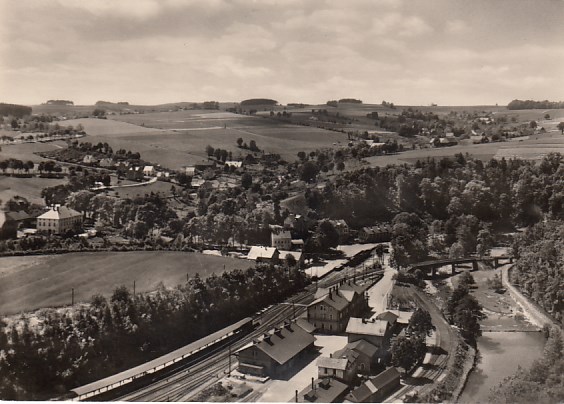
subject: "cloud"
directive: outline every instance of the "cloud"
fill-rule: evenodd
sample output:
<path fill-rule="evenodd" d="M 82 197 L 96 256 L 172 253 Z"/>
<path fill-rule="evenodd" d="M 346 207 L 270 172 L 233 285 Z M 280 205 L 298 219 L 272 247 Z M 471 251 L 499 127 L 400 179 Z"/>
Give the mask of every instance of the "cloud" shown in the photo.
<path fill-rule="evenodd" d="M 459 34 L 466 33 L 469 31 L 469 27 L 467 23 L 462 20 L 458 19 L 453 19 L 455 20 L 450 20 L 446 22 L 445 27 L 445 31 L 450 34 Z"/>

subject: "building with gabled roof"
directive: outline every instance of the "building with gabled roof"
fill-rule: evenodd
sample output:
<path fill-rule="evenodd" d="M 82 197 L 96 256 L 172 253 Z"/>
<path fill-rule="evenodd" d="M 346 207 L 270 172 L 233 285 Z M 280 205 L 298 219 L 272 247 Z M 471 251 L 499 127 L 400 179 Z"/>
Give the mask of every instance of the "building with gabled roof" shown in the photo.
<path fill-rule="evenodd" d="M 143 174 L 146 176 L 154 176 L 155 174 L 155 170 L 154 166 L 150 165 L 148 165 L 143 167 Z"/>
<path fill-rule="evenodd" d="M 53 234 L 63 234 L 69 231 L 78 231 L 82 224 L 83 217 L 81 213 L 65 206 L 58 205 L 54 205 L 46 212 L 37 217 L 37 231 Z"/>
<path fill-rule="evenodd" d="M 291 369 L 297 358 L 310 349 L 313 348 L 315 337 L 294 323 L 288 322 L 281 327 L 277 327 L 269 333 L 266 333 L 259 339 L 254 340 L 249 344 L 236 352 L 239 362 L 238 371 L 262 377 L 267 376 L 273 377 L 282 376 Z"/>
<path fill-rule="evenodd" d="M 346 396 L 346 400 L 355 403 L 383 402 L 390 394 L 400 387 L 401 383 L 400 374 L 395 367 L 390 367 L 373 378 L 371 378 L 359 386 Z"/>
<path fill-rule="evenodd" d="M 292 401 L 303 403 L 327 403 L 342 402 L 343 399 L 348 389 L 347 385 L 339 381 L 332 378 L 324 378 L 315 380 L 298 394 L 297 392 L 297 397 Z"/>
<path fill-rule="evenodd" d="M 292 237 L 290 231 L 285 230 L 279 229 L 272 229 L 271 234 L 271 247 L 277 248 L 280 250 L 291 250 L 292 246 Z"/>
<path fill-rule="evenodd" d="M 387 321 L 374 319 L 368 320 L 361 318 L 350 317 L 346 329 L 346 334 L 347 332 L 349 342 L 353 342 L 364 339 L 379 348 L 383 348 L 389 339 L 391 327 L 389 325 Z"/>
<path fill-rule="evenodd" d="M 361 339 L 347 344 L 343 349 L 339 350 L 334 353 L 334 357 L 343 357 L 349 355 L 352 351 L 357 355 L 355 359 L 357 372 L 366 374 L 370 373 L 377 362 L 379 352 L 379 348 L 365 340 Z"/>
<path fill-rule="evenodd" d="M 318 377 L 321 378 L 331 377 L 348 384 L 350 384 L 356 375 L 356 360 L 359 354 L 353 351 L 349 351 L 341 356 L 332 355 L 329 357 L 321 357 L 317 359 L 316 364 L 318 368 Z"/>
<path fill-rule="evenodd" d="M 340 333 L 345 331 L 348 321 L 351 316 L 358 316 L 368 309 L 367 301 L 364 294 L 371 284 L 361 285 L 351 281 L 347 281 L 327 289 L 318 289 L 314 296 L 314 301 L 307 307 L 307 319 L 311 323 L 321 332 L 330 333 Z"/>
<path fill-rule="evenodd" d="M 278 262 L 280 257 L 280 253 L 278 249 L 273 247 L 252 246 L 247 256 L 247 259 L 252 260 L 259 262 L 263 262 L 274 263 Z"/>
<path fill-rule="evenodd" d="M 29 215 L 23 211 L 13 212 L 0 210 L 0 239 L 8 239 L 17 237 L 17 231 L 20 224 L 22 221 L 29 219 Z"/>

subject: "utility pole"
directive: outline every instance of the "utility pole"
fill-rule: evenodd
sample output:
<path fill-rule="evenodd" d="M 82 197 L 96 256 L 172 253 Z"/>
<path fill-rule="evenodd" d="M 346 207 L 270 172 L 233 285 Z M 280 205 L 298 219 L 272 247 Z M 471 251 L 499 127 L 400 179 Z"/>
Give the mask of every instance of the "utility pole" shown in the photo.
<path fill-rule="evenodd" d="M 136 282 L 134 279 L 133 284 L 133 296 L 135 299 L 136 291 Z"/>
<path fill-rule="evenodd" d="M 229 362 L 228 367 L 228 376 L 230 376 L 231 368 L 231 343 L 230 342 L 229 347 L 228 364 Z"/>
<path fill-rule="evenodd" d="M 74 306 L 74 288 L 72 288 L 71 293 L 71 305 Z"/>

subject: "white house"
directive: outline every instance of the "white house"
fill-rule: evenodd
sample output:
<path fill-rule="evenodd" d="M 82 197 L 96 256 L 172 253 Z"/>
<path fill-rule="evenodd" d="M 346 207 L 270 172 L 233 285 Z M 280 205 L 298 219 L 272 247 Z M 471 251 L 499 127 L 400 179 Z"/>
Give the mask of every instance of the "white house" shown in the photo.
<path fill-rule="evenodd" d="M 144 166 L 143 171 L 143 175 L 148 176 L 154 176 L 155 174 L 155 170 L 153 166 Z"/>
<path fill-rule="evenodd" d="M 70 230 L 73 231 L 80 229 L 82 222 L 82 215 L 83 214 L 65 206 L 55 205 L 46 212 L 37 218 L 37 230 L 43 232 L 54 234 L 63 234 Z"/>

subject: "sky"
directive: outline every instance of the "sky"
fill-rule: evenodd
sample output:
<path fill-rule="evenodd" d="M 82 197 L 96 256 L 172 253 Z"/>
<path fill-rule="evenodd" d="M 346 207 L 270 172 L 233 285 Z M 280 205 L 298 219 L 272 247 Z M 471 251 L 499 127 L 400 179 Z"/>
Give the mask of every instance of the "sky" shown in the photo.
<path fill-rule="evenodd" d="M 283 103 L 297 102 L 320 104 L 329 100 L 353 97 L 369 103 L 393 102 L 398 105 L 481 105 L 506 104 L 513 99 L 564 101 L 564 0 L 181 0 L 0 0 L 0 101 L 33 105 L 52 99 L 68 99 L 82 105 L 90 105 L 100 100 L 146 105 L 187 101 L 239 101 L 249 98 L 271 98 Z"/>

